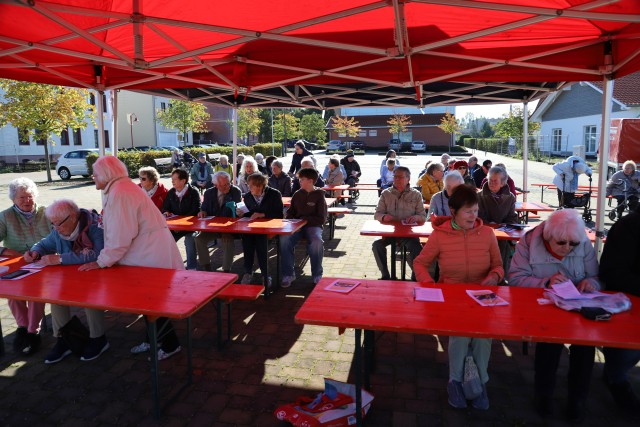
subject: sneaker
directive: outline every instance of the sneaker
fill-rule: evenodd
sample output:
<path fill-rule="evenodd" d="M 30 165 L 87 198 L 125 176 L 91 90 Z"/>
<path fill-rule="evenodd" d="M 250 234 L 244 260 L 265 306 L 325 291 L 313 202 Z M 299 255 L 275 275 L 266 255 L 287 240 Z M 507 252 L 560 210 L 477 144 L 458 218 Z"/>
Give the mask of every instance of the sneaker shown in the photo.
<path fill-rule="evenodd" d="M 158 350 L 158 361 L 161 361 L 169 358 L 177 353 L 181 351 L 181 346 L 177 346 L 174 350 L 167 352 L 165 350 L 161 349 Z"/>
<path fill-rule="evenodd" d="M 88 343 L 86 346 L 80 359 L 83 361 L 89 361 L 93 360 L 97 358 L 104 352 L 109 348 L 109 343 L 107 340 L 105 335 L 95 338 L 90 338 Z"/>
<path fill-rule="evenodd" d="M 14 352 L 18 353 L 22 352 L 22 349 L 26 346 L 27 342 L 27 337 L 28 333 L 26 327 L 18 327 L 16 330 L 15 337 L 13 342 L 13 346 Z"/>
<path fill-rule="evenodd" d="M 313 276 L 313 281 L 314 285 L 318 283 L 322 278 L 322 275 L 317 275 L 319 276 Z"/>
<path fill-rule="evenodd" d="M 21 353 L 28 356 L 33 354 L 39 349 L 41 342 L 41 338 L 39 334 L 35 333 L 28 333 L 26 343 L 24 347 L 22 348 Z"/>
<path fill-rule="evenodd" d="M 72 352 L 62 338 L 57 338 L 56 344 L 54 346 L 45 357 L 44 362 L 46 364 L 53 364 L 59 362 L 67 356 L 71 354 Z"/>
<path fill-rule="evenodd" d="M 295 280 L 295 276 L 285 276 L 282 278 L 281 287 L 284 288 L 289 288 L 294 280 Z"/>
<path fill-rule="evenodd" d="M 142 343 L 138 345 L 131 348 L 130 352 L 134 354 L 138 354 L 142 353 L 147 352 L 149 351 L 151 347 L 149 343 L 145 342 L 142 342 Z"/>
<path fill-rule="evenodd" d="M 449 380 L 447 386 L 448 398 L 448 402 L 452 407 L 461 409 L 467 407 L 467 402 L 465 398 L 464 393 L 461 382 L 453 380 Z"/>
<path fill-rule="evenodd" d="M 245 273 L 242 277 L 240 284 L 251 284 L 253 275 L 249 273 Z"/>
<path fill-rule="evenodd" d="M 618 406 L 623 409 L 630 411 L 638 411 L 640 408 L 640 399 L 636 395 L 633 390 L 629 381 L 624 381 L 620 383 L 608 383 L 607 381 L 607 386 L 613 397 Z"/>
<path fill-rule="evenodd" d="M 488 410 L 489 408 L 489 401 L 487 391 L 486 384 L 482 384 L 482 392 L 479 396 L 472 400 L 472 407 L 479 410 Z"/>

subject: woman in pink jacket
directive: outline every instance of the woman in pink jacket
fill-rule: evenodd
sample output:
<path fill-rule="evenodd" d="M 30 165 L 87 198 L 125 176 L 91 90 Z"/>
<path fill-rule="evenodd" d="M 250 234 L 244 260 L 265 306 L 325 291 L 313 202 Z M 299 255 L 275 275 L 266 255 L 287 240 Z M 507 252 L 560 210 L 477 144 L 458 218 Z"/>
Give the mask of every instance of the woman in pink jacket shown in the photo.
<path fill-rule="evenodd" d="M 440 271 L 438 283 L 454 284 L 463 283 L 474 283 L 484 285 L 496 285 L 503 279 L 504 273 L 497 241 L 492 229 L 483 225 L 482 220 L 478 218 L 478 200 L 476 190 L 470 186 L 460 185 L 453 192 L 448 201 L 452 217 L 432 217 L 434 230 L 420 254 L 414 261 L 414 271 L 418 282 L 435 283 L 429 272 L 431 263 L 438 262 Z M 484 410 L 489 409 L 489 403 L 486 386 L 488 379 L 487 369 L 491 350 L 492 339 L 461 337 L 450 336 L 448 350 L 449 362 L 449 381 L 447 387 L 449 404 L 456 408 L 467 408 L 467 402 L 462 387 L 465 358 L 469 352 L 469 346 L 478 369 L 483 390 L 481 395 L 472 401 L 472 407 Z"/>

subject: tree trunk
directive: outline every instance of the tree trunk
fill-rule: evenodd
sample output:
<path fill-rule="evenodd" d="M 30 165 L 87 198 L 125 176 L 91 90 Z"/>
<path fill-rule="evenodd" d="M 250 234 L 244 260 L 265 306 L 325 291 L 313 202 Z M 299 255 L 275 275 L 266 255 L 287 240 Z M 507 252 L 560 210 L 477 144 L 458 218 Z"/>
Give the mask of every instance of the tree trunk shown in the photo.
<path fill-rule="evenodd" d="M 46 164 L 47 178 L 48 182 L 52 182 L 51 170 L 51 166 L 49 154 L 48 145 L 49 143 L 47 139 L 44 144 L 45 154 Z"/>

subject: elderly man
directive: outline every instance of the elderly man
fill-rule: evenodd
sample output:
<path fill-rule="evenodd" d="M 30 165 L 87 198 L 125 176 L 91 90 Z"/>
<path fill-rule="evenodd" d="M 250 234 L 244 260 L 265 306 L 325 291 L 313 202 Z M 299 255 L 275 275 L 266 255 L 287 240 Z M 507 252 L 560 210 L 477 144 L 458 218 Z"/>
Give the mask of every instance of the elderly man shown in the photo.
<path fill-rule="evenodd" d="M 227 202 L 232 202 L 239 203 L 242 197 L 241 190 L 236 186 L 231 184 L 231 176 L 225 172 L 216 172 L 213 177 L 216 186 L 207 190 L 204 194 L 201 210 L 198 214 L 199 218 L 213 215 L 218 216 L 229 217 L 233 215 L 231 211 L 226 205 Z M 208 245 L 210 241 L 218 238 L 222 239 L 223 260 L 222 267 L 224 272 L 229 272 L 233 263 L 234 249 L 234 242 L 232 234 L 225 234 L 201 232 L 195 239 L 197 253 L 198 255 L 198 270 L 208 271 L 212 271 Z"/>
<path fill-rule="evenodd" d="M 474 181 L 477 188 L 482 188 L 482 182 L 485 177 L 487 177 L 488 173 L 492 166 L 492 160 L 484 160 L 481 167 L 477 168 L 474 172 L 472 176 Z"/>
<path fill-rule="evenodd" d="M 72 200 L 62 199 L 54 202 L 46 208 L 45 215 L 51 222 L 53 228 L 49 235 L 34 245 L 23 255 L 26 262 L 40 261 L 47 265 L 57 265 L 82 264 L 96 260 L 104 246 L 104 237 L 100 219 L 98 214 L 78 207 Z M 94 360 L 110 347 L 104 332 L 104 311 L 86 308 L 85 311 L 90 334 L 90 339 L 82 351 L 81 360 L 85 361 Z M 57 340 L 55 345 L 45 358 L 45 364 L 57 363 L 70 354 L 72 350 L 66 341 L 62 337 L 60 330 L 71 320 L 70 307 L 52 304 L 51 308 L 53 332 Z"/>
<path fill-rule="evenodd" d="M 301 163 L 302 168 L 311 168 L 317 171 L 314 160 L 309 156 L 304 158 Z M 292 195 L 301 188 L 298 175 L 292 179 Z M 318 188 L 323 188 L 325 185 L 325 181 L 319 173 L 314 186 Z"/>
<path fill-rule="evenodd" d="M 515 209 L 516 198 L 510 191 L 507 183 L 508 175 L 505 169 L 501 167 L 495 166 L 490 169 L 487 176 L 487 180 L 479 194 L 479 216 L 484 223 L 513 224 L 518 222 L 518 218 Z M 498 241 L 499 246 L 503 262 L 503 267 L 506 275 L 508 273 L 514 245 L 511 241 Z"/>
<path fill-rule="evenodd" d="M 395 169 L 394 175 L 393 186 L 383 190 L 375 212 L 375 219 L 383 223 L 396 222 L 402 221 L 406 223 L 421 225 L 427 221 L 421 193 L 410 187 L 410 170 L 406 167 L 400 166 Z M 390 274 L 388 269 L 386 247 L 394 243 L 396 239 L 382 238 L 373 243 L 372 247 L 376 262 L 382 274 L 380 280 L 390 280 Z M 418 256 L 422 248 L 418 238 L 406 238 L 399 242 L 409 250 L 409 264 L 413 270 L 413 259 Z"/>
<path fill-rule="evenodd" d="M 200 190 L 201 192 L 213 186 L 212 181 L 212 177 L 214 173 L 213 166 L 207 160 L 206 154 L 203 152 L 198 153 L 198 162 L 193 165 L 190 171 L 191 181 L 191 185 L 196 188 Z"/>

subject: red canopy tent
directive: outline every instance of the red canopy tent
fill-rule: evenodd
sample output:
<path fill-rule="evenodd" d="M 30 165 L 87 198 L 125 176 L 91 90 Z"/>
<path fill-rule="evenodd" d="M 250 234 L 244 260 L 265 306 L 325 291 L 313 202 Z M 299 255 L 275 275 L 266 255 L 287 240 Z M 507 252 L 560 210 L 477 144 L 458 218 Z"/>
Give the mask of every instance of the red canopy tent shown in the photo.
<path fill-rule="evenodd" d="M 309 107 L 321 109 L 345 106 L 449 105 L 518 102 L 526 103 L 571 82 L 603 78 L 605 91 L 600 154 L 607 158 L 608 141 L 611 80 L 640 70 L 640 0 L 344 0 L 332 2 L 317 0 L 237 0 L 229 2 L 202 0 L 180 1 L 152 0 L 57 0 L 0 0 L 0 77 L 97 89 L 127 89 L 218 103 L 232 107 Z M 600 193 L 604 194 L 604 178 L 601 172 Z M 598 215 L 598 230 L 602 230 L 602 215 Z M 604 202 L 598 201 L 598 211 L 604 210 Z"/>

